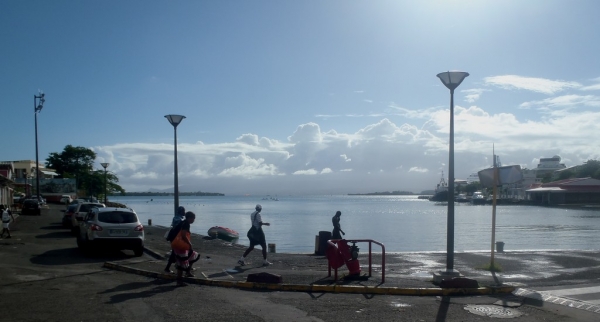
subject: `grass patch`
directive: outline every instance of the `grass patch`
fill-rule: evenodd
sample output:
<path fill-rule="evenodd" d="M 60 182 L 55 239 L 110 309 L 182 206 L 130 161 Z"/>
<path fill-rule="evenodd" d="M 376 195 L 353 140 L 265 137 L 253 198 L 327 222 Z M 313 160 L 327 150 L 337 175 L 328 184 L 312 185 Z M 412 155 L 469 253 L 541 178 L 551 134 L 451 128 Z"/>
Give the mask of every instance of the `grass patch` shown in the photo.
<path fill-rule="evenodd" d="M 494 262 L 492 266 L 492 263 L 487 263 L 480 266 L 476 267 L 477 269 L 484 270 L 492 272 L 502 272 L 502 267 L 496 262 Z"/>

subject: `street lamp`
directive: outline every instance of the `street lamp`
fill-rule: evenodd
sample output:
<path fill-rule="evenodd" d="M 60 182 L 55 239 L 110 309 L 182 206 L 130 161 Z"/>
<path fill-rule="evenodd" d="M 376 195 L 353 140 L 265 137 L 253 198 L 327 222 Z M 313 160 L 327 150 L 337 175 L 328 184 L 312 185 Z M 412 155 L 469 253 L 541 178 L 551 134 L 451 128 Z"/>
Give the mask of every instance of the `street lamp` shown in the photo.
<path fill-rule="evenodd" d="M 178 177 L 178 172 L 177 151 L 177 133 L 176 131 L 177 127 L 186 116 L 180 115 L 167 115 L 165 116 L 174 128 L 174 214 L 176 214 L 179 206 L 179 200 Z"/>
<path fill-rule="evenodd" d="M 40 192 L 39 185 L 40 187 L 39 174 L 39 166 L 38 147 L 37 114 L 42 110 L 44 102 L 45 102 L 44 93 L 40 92 L 39 95 L 34 95 L 34 104 L 35 126 L 35 144 L 36 152 L 35 150 L 36 156 L 36 186 L 37 200 L 40 200 Z M 39 98 L 39 104 L 37 103 Z"/>
<path fill-rule="evenodd" d="M 101 164 L 104 169 L 104 202 L 106 206 L 107 200 L 107 168 L 109 165 L 109 163 L 101 163 Z"/>
<path fill-rule="evenodd" d="M 456 71 L 448 71 L 437 74 L 437 76 L 450 91 L 450 123 L 449 146 L 449 158 L 448 199 L 447 222 L 447 255 L 446 272 L 440 272 L 442 276 L 460 276 L 459 272 L 454 270 L 453 264 L 454 254 L 454 169 L 454 91 L 470 73 L 465 72 Z"/>

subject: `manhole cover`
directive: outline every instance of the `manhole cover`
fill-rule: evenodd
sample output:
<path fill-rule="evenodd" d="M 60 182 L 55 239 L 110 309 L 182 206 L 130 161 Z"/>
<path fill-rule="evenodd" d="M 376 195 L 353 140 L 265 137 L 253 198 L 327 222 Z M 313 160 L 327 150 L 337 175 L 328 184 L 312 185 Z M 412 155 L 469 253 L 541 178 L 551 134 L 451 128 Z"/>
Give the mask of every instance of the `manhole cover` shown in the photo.
<path fill-rule="evenodd" d="M 464 308 L 471 313 L 482 316 L 486 316 L 496 318 L 515 318 L 521 316 L 522 314 L 521 312 L 515 309 L 497 306 L 491 305 L 468 305 Z"/>

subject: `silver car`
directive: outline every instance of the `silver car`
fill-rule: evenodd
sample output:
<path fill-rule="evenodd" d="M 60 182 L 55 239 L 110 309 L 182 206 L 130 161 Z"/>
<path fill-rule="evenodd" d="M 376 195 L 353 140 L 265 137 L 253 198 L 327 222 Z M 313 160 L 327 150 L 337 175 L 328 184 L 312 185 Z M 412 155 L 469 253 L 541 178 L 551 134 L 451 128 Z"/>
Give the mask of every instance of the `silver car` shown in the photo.
<path fill-rule="evenodd" d="M 71 231 L 74 236 L 79 236 L 79 223 L 82 221 L 84 217 L 92 208 L 97 207 L 95 208 L 105 207 L 105 205 L 101 203 L 82 202 L 78 203 L 74 213 L 71 217 Z"/>
<path fill-rule="evenodd" d="M 77 238 L 77 244 L 80 249 L 86 253 L 95 249 L 100 250 L 110 249 L 119 250 L 132 250 L 136 256 L 142 256 L 144 248 L 144 228 L 134 210 L 129 208 L 122 208 L 109 207 L 105 208 L 92 208 L 86 215 L 79 225 L 79 229 L 80 233 Z"/>

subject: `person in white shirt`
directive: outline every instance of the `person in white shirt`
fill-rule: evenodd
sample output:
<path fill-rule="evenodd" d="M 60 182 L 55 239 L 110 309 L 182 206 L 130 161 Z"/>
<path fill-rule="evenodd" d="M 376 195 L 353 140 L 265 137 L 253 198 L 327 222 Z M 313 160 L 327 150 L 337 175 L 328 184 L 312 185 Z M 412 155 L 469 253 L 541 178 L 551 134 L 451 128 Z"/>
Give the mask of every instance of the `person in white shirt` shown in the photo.
<path fill-rule="evenodd" d="M 263 259 L 263 265 L 266 266 L 273 264 L 267 261 L 267 252 L 265 236 L 261 226 L 270 226 L 270 223 L 264 222 L 263 223 L 260 213 L 263 207 L 259 204 L 257 204 L 254 211 L 251 215 L 252 226 L 247 235 L 250 242 L 250 246 L 246 250 L 243 255 L 238 261 L 239 266 L 246 266 L 245 257 L 253 250 L 255 245 L 261 245 L 262 249 Z"/>
<path fill-rule="evenodd" d="M 0 238 L 3 238 L 5 231 L 9 235 L 5 238 L 11 238 L 11 232 L 10 234 L 9 224 L 11 220 L 11 217 L 14 223 L 15 219 L 12 213 L 8 207 L 4 205 L 0 205 L 0 209 L 3 227 L 2 232 L 0 235 Z"/>

